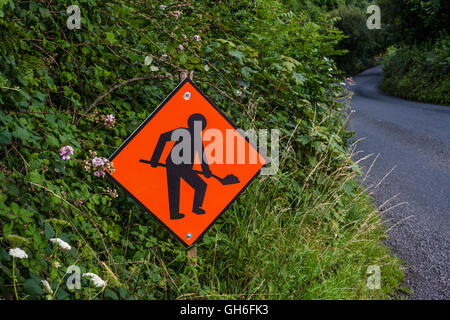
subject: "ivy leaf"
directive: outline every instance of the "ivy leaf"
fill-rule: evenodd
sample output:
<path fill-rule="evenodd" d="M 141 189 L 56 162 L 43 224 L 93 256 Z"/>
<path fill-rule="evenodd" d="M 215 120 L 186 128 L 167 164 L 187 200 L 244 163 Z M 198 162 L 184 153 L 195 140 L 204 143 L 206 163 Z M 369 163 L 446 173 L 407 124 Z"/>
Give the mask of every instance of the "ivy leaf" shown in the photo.
<path fill-rule="evenodd" d="M 122 287 L 119 287 L 118 290 L 121 298 L 123 299 L 127 299 L 129 296 L 127 290 Z"/>
<path fill-rule="evenodd" d="M 38 171 L 33 171 L 31 172 L 30 172 L 29 176 L 29 180 L 32 182 L 39 184 L 42 182 L 42 178 Z"/>
<path fill-rule="evenodd" d="M 54 136 L 52 135 L 48 135 L 43 144 L 44 147 L 50 146 L 53 147 L 58 147 L 60 143 L 59 143 L 58 139 Z"/>
<path fill-rule="evenodd" d="M 108 42 L 113 43 L 116 41 L 114 34 L 111 32 L 106 32 L 106 38 Z"/>
<path fill-rule="evenodd" d="M 107 288 L 104 293 L 104 298 L 114 300 L 119 300 L 119 296 L 113 291 Z"/>
<path fill-rule="evenodd" d="M 44 234 L 46 239 L 49 239 L 54 237 L 56 233 L 55 232 L 53 228 L 46 222 L 44 220 Z"/>
<path fill-rule="evenodd" d="M 2 131 L 4 132 L 0 132 L 0 144 L 9 144 L 11 141 L 11 133 L 7 131 Z"/>
<path fill-rule="evenodd" d="M 46 18 L 50 16 L 50 11 L 46 8 L 40 7 L 39 10 L 40 13 L 43 18 Z"/>
<path fill-rule="evenodd" d="M 59 300 L 63 300 L 67 298 L 69 295 L 64 289 L 60 288 L 59 287 L 57 291 L 56 291 L 55 295 Z"/>
<path fill-rule="evenodd" d="M 30 132 L 29 132 L 25 129 L 21 127 L 17 126 L 16 125 L 16 129 L 12 134 L 14 137 L 19 138 L 25 143 L 28 142 L 31 136 Z"/>
<path fill-rule="evenodd" d="M 45 100 L 46 95 L 43 93 L 39 91 L 37 91 L 33 94 L 33 98 L 35 98 L 40 101 L 42 102 L 46 101 Z"/>
<path fill-rule="evenodd" d="M 230 50 L 229 49 L 228 54 L 236 58 L 241 65 L 243 64 L 243 58 L 245 58 L 245 55 L 241 52 L 237 50 Z"/>
<path fill-rule="evenodd" d="M 0 261 L 10 261 L 11 259 L 11 258 L 5 249 L 1 248 L 0 249 Z"/>
<path fill-rule="evenodd" d="M 184 54 L 182 54 L 179 58 L 180 65 L 181 64 L 183 65 L 186 64 L 187 60 L 187 56 Z"/>
<path fill-rule="evenodd" d="M 23 284 L 23 288 L 26 293 L 33 295 L 39 295 L 43 294 L 42 286 L 33 279 L 27 279 Z"/>

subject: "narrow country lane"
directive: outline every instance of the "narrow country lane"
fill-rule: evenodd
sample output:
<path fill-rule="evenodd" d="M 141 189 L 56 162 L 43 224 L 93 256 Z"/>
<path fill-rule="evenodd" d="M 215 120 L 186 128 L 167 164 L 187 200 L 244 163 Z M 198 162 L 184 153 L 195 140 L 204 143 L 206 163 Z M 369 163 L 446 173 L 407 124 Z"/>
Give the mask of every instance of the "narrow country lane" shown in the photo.
<path fill-rule="evenodd" d="M 380 205 L 394 197 L 389 203 L 381 207 L 382 214 L 389 227 L 387 242 L 396 254 L 407 263 L 406 284 L 412 291 L 411 299 L 450 299 L 449 285 L 450 261 L 449 257 L 450 245 L 450 107 L 434 105 L 404 100 L 388 96 L 382 93 L 378 87 L 383 77 L 380 66 L 365 71 L 354 77 L 355 85 L 350 87 L 354 93 L 351 103 L 351 108 L 356 111 L 351 116 L 350 129 L 355 131 L 357 139 L 362 139 L 358 144 L 357 150 L 363 151 L 355 156 L 355 161 L 369 154 L 375 154 L 361 163 L 367 173 L 374 159 L 378 156 L 364 183 L 367 186 L 377 187 L 372 189 L 375 204 Z M 391 209 L 387 209 L 396 204 L 401 204 Z M 383 179 L 392 169 L 392 173 Z"/>

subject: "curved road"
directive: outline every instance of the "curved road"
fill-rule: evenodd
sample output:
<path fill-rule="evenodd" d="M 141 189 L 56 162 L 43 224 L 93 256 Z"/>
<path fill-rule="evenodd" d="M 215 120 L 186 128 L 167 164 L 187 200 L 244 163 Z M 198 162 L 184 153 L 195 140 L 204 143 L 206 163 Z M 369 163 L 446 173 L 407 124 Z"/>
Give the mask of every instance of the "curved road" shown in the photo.
<path fill-rule="evenodd" d="M 350 119 L 350 128 L 356 132 L 356 139 L 365 138 L 358 143 L 357 149 L 362 152 L 354 156 L 355 161 L 369 154 L 375 154 L 369 159 L 360 161 L 366 172 L 371 169 L 363 183 L 371 187 L 375 204 L 381 205 L 391 198 L 380 210 L 389 227 L 387 242 L 394 252 L 407 263 L 406 284 L 412 291 L 411 299 L 450 299 L 449 283 L 450 261 L 449 257 L 450 247 L 450 107 L 427 104 L 399 99 L 385 95 L 378 88 L 383 76 L 379 66 L 361 73 L 353 78 L 355 85 L 350 87 L 354 93 L 351 103 L 351 109 L 355 110 Z M 393 168 L 393 172 L 383 179 Z M 370 168 L 377 155 L 374 165 Z M 397 204 L 393 209 L 386 210 Z"/>

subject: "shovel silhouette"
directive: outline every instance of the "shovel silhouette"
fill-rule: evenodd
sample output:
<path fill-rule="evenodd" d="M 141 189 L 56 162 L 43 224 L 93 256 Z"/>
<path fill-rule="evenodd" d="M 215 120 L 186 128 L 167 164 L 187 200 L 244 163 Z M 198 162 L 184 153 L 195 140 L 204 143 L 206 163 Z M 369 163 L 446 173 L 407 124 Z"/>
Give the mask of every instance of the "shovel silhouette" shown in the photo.
<path fill-rule="evenodd" d="M 227 185 L 240 183 L 239 178 L 232 174 L 230 174 L 228 175 L 223 178 L 221 178 L 213 174 L 211 174 L 211 177 L 213 177 L 219 181 L 222 185 Z M 140 159 L 139 161 L 143 163 L 150 164 L 152 163 L 148 160 L 146 160 Z M 192 170 L 196 173 L 204 175 L 205 174 L 201 171 L 195 170 Z M 166 165 L 161 163 L 158 163 L 157 165 L 162 167 L 166 167 Z"/>

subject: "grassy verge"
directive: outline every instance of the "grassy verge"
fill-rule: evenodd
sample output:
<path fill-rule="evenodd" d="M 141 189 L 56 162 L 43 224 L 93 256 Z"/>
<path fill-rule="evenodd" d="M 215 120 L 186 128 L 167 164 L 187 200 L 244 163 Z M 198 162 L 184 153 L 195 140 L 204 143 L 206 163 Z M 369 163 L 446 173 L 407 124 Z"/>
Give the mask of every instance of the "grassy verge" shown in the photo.
<path fill-rule="evenodd" d="M 211 285 L 209 294 L 213 297 L 241 298 L 322 299 L 386 299 L 395 294 L 404 278 L 400 261 L 391 255 L 389 250 L 381 243 L 385 236 L 379 213 L 371 204 L 371 200 L 358 184 L 353 163 L 346 157 L 341 158 L 342 164 L 333 171 L 329 165 L 332 158 L 330 154 L 324 153 L 309 167 L 303 168 L 306 178 L 301 180 L 287 172 L 254 184 L 237 205 L 233 207 L 226 220 L 219 228 L 213 243 L 200 245 L 199 253 L 203 262 L 201 274 L 210 274 Z M 367 270 L 372 264 L 381 268 L 381 290 L 371 290 L 366 287 Z M 215 273 L 208 272 L 215 264 Z M 296 161 L 292 156 L 285 161 Z M 193 293 L 190 297 L 199 297 Z"/>

